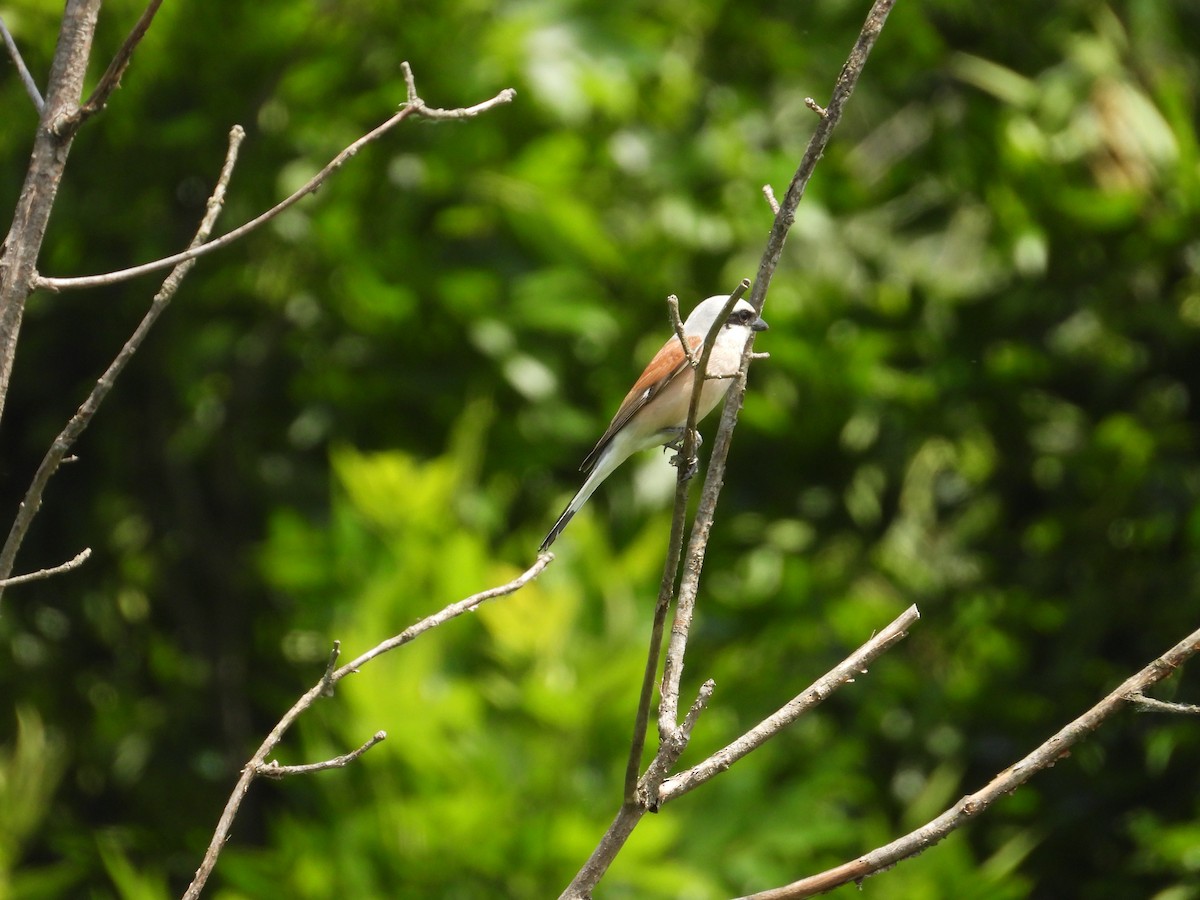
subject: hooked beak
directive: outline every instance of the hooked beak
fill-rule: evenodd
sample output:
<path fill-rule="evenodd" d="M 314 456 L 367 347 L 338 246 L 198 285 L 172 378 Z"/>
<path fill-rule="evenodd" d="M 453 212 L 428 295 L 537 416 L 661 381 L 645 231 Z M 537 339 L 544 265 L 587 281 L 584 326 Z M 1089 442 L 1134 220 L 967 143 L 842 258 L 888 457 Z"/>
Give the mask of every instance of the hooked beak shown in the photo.
<path fill-rule="evenodd" d="M 750 324 L 751 331 L 760 332 L 770 329 L 768 323 L 760 317 Z"/>

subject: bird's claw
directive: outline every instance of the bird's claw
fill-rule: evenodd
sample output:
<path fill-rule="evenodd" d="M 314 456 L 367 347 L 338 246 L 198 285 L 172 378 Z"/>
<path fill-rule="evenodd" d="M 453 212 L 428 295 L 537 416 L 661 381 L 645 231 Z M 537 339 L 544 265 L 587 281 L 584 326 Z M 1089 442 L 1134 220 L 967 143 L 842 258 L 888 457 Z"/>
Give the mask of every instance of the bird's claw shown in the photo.
<path fill-rule="evenodd" d="M 685 460 L 683 456 L 682 452 L 677 452 L 669 461 L 671 465 L 677 467 L 686 466 L 682 475 L 683 480 L 688 480 L 695 476 L 698 470 L 699 462 L 698 457 L 693 456 Z"/>
<path fill-rule="evenodd" d="M 677 437 L 663 445 L 664 453 L 668 450 L 672 450 L 679 454 L 684 449 L 686 433 L 684 428 L 679 428 Z M 702 436 L 697 430 L 693 430 L 692 433 L 694 440 L 694 447 L 697 451 L 702 445 Z"/>
<path fill-rule="evenodd" d="M 682 476 L 684 480 L 691 479 L 698 471 L 699 460 L 695 453 L 688 458 L 684 458 L 683 452 L 685 443 L 686 434 L 682 432 L 676 439 L 664 445 L 664 452 L 669 449 L 675 451 L 675 455 L 670 459 L 670 464 L 678 468 L 683 467 L 684 469 Z M 702 437 L 698 431 L 693 431 L 693 449 L 698 450 L 702 443 Z"/>

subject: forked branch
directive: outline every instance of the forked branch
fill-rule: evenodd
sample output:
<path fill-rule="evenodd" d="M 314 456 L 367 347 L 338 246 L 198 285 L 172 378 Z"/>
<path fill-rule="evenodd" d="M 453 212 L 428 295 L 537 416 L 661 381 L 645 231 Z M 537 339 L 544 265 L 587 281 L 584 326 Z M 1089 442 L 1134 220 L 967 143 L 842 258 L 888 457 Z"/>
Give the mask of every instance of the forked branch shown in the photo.
<path fill-rule="evenodd" d="M 857 859 L 821 873 L 781 887 L 753 894 L 742 900 L 795 900 L 820 894 L 842 885 L 859 882 L 931 847 L 987 809 L 999 798 L 1010 794 L 1036 774 L 1049 768 L 1068 754 L 1069 749 L 1126 706 L 1136 704 L 1145 690 L 1168 677 L 1187 660 L 1200 651 L 1200 630 L 1197 630 L 1125 681 L 1093 707 L 1064 727 L 1027 755 L 1000 773 L 979 791 L 964 797 L 936 818 L 906 835 Z"/>
<path fill-rule="evenodd" d="M 480 592 L 450 605 L 418 622 L 399 634 L 382 642 L 344 666 L 335 667 L 340 652 L 336 643 L 324 672 L 315 685 L 299 698 L 274 727 L 245 766 L 228 800 L 200 865 L 184 896 L 184 900 L 196 900 L 200 895 L 230 835 L 233 823 L 253 781 L 259 776 L 278 777 L 340 767 L 356 759 L 387 736 L 381 731 L 355 750 L 332 760 L 300 766 L 282 766 L 267 760 L 295 721 L 320 698 L 331 696 L 336 683 L 346 676 L 357 673 L 362 666 L 383 654 L 404 645 L 424 633 L 463 613 L 473 610 L 489 600 L 515 593 L 538 576 L 554 557 L 548 554 L 539 557 L 530 568 L 506 584 Z"/>
<path fill-rule="evenodd" d="M 94 287 L 119 283 L 203 256 L 230 245 L 275 218 L 305 197 L 317 191 L 330 176 L 367 145 L 379 139 L 405 120 L 413 116 L 435 120 L 459 120 L 473 117 L 512 100 L 516 94 L 512 88 L 505 89 L 490 99 L 469 107 L 454 109 L 430 108 L 417 94 L 411 69 L 406 61 L 402 65 L 405 75 L 408 96 L 407 101 L 396 114 L 346 147 L 300 188 L 279 203 L 248 222 L 221 236 L 161 259 L 105 274 L 62 278 L 36 275 L 35 287 L 56 291 Z"/>
<path fill-rule="evenodd" d="M 46 486 L 61 464 L 68 452 L 88 426 L 123 371 L 177 291 L 194 262 L 186 260 L 175 266 L 163 283 L 134 332 L 93 387 L 88 396 L 55 439 L 45 454 L 20 505 L 0 554 L 0 594 L 6 584 L 3 580 L 11 573 L 17 554 L 34 519 L 39 511 Z M 207 239 L 223 206 L 227 187 L 237 160 L 238 152 L 245 135 L 240 125 L 230 131 L 227 153 L 220 174 L 192 243 L 196 245 Z"/>
<path fill-rule="evenodd" d="M 593 853 L 561 896 L 559 900 L 581 900 L 588 897 L 646 812 L 654 811 L 730 767 L 733 763 L 784 729 L 800 715 L 823 701 L 831 694 L 867 672 L 869 666 L 885 652 L 906 636 L 908 628 L 920 618 L 915 606 L 910 608 L 782 708 L 726 747 L 679 775 L 663 779 L 667 772 L 659 756 L 649 765 L 648 778 L 656 781 L 653 785 L 643 783 L 643 789 L 635 799 L 626 799 Z M 699 712 L 711 697 L 712 681 L 706 681 L 679 729 L 689 733 Z M 673 765 L 678 756 L 675 746 L 671 746 L 669 764 Z"/>
<path fill-rule="evenodd" d="M 77 129 L 89 118 L 102 110 L 113 92 L 119 87 L 121 79 L 128 67 L 135 49 L 146 34 L 163 0 L 151 0 L 117 52 L 86 102 L 79 107 L 73 115 L 59 123 L 59 128 Z"/>

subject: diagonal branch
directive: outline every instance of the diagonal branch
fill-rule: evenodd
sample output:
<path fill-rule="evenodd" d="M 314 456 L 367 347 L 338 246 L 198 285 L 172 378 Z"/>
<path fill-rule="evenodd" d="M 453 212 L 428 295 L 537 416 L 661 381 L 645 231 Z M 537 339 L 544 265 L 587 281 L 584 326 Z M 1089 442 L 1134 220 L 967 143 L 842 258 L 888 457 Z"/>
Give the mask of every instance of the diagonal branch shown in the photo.
<path fill-rule="evenodd" d="M 346 766 L 360 757 L 377 744 L 385 740 L 387 736 L 386 732 L 381 730 L 353 751 L 321 762 L 299 765 L 282 765 L 273 760 L 258 767 L 257 774 L 270 778 L 279 779 L 289 776 L 313 773 Z"/>
<path fill-rule="evenodd" d="M 32 522 L 39 510 L 46 485 L 57 470 L 67 453 L 87 427 L 124 369 L 172 298 L 194 262 L 186 260 L 177 265 L 166 279 L 135 331 L 97 382 L 89 395 L 56 438 L 42 459 L 15 517 L 8 536 L 0 552 L 0 579 L 6 578 L 11 572 L 18 552 Z M 192 242 L 193 246 L 202 243 L 210 233 L 223 206 L 226 191 L 245 132 L 236 125 L 230 132 L 227 154 L 214 190 L 208 201 L 206 212 Z"/>
<path fill-rule="evenodd" d="M 1131 703 L 1146 689 L 1168 677 L 1187 660 L 1200 651 L 1200 630 L 1197 630 L 1121 684 L 1097 704 L 1060 730 L 1023 758 L 999 774 L 980 790 L 962 798 L 953 806 L 934 819 L 910 833 L 853 861 L 785 886 L 757 893 L 742 900 L 792 900 L 814 896 L 850 882 L 860 883 L 863 879 L 893 866 L 899 862 L 924 851 L 990 807 L 994 801 L 1013 792 L 1036 774 L 1051 767 L 1066 755 L 1071 747 L 1095 730 L 1107 719 Z"/>
<path fill-rule="evenodd" d="M 347 675 L 357 673 L 362 666 L 379 656 L 410 642 L 422 634 L 466 612 L 473 610 L 487 601 L 513 593 L 534 579 L 554 558 L 552 554 L 540 555 L 533 565 L 520 576 L 507 584 L 480 592 L 448 606 L 436 613 L 418 622 L 393 637 L 382 642 L 326 676 L 325 682 L 330 690 L 335 683 Z"/>
<path fill-rule="evenodd" d="M 77 111 L 59 126 L 76 130 L 88 119 L 104 108 L 109 98 L 119 85 L 122 77 L 129 65 L 133 52 L 140 42 L 149 28 L 163 0 L 151 0 L 132 30 L 121 46 L 86 102 Z"/>
<path fill-rule="evenodd" d="M 822 109 L 810 99 L 809 106 L 819 113 L 819 120 L 799 166 L 778 209 L 749 299 L 750 303 L 761 313 L 769 285 L 781 257 L 784 244 L 795 219 L 796 210 L 815 169 L 839 122 L 845 105 L 851 96 L 872 49 L 882 31 L 888 15 L 896 0 L 875 0 L 846 62 L 837 79 L 829 105 Z M 772 193 L 767 200 L 774 206 Z"/>
<path fill-rule="evenodd" d="M 733 432 L 742 405 L 749 364 L 754 357 L 753 343 L 750 339 L 744 351 L 738 375 L 727 396 L 707 467 L 699 505 L 695 515 L 681 582 L 675 624 L 664 670 L 663 704 L 660 710 L 660 733 L 677 715 L 678 684 L 682 674 L 687 628 L 721 488 Z M 778 264 L 787 235 L 795 219 L 795 210 L 840 117 L 842 109 L 852 93 L 895 0 L 875 0 L 835 85 L 833 97 L 809 143 L 771 230 L 749 301 L 761 313 L 770 281 Z"/>
<path fill-rule="evenodd" d="M 44 109 L 45 103 L 34 79 L 26 65 L 12 36 L 0 15 L 0 34 L 26 91 L 40 116 Z"/>
<path fill-rule="evenodd" d="M 553 559 L 552 553 L 540 556 L 531 567 L 508 583 L 476 594 L 450 605 L 418 622 L 398 635 L 382 642 L 342 667 L 334 669 L 339 652 L 337 644 L 321 677 L 280 719 L 244 767 L 228 800 L 200 865 L 184 896 L 184 900 L 197 900 L 215 866 L 219 855 L 229 838 L 233 823 L 254 779 L 260 775 L 291 774 L 302 767 L 278 767 L 273 774 L 265 760 L 275 749 L 295 721 L 320 698 L 332 695 L 334 684 L 380 655 L 405 644 L 422 634 L 459 615 L 477 608 L 486 601 L 514 593 L 536 578 Z M 382 739 L 381 732 L 349 756 L 355 758 Z M 319 768 L 328 768 L 335 760 L 314 764 Z"/>
<path fill-rule="evenodd" d="M 738 376 L 731 388 L 724 406 L 713 449 L 709 459 L 700 503 L 695 516 L 680 588 L 680 597 L 664 675 L 663 708 L 660 714 L 660 731 L 667 719 L 675 717 L 679 682 L 682 672 L 687 626 L 720 491 L 732 435 L 742 403 L 749 364 L 754 355 L 752 340 L 747 342 Z M 761 313 L 770 281 L 777 267 L 787 235 L 795 219 L 795 212 L 807 185 L 840 119 L 843 107 L 852 93 L 895 0 L 875 0 L 835 85 L 832 99 L 822 115 L 776 216 L 749 299 L 754 308 Z"/>
<path fill-rule="evenodd" d="M 371 131 L 356 140 L 340 152 L 303 186 L 279 203 L 248 222 L 219 237 L 155 261 L 101 275 L 59 278 L 36 275 L 35 287 L 55 291 L 88 288 L 118 283 L 204 256 L 231 244 L 270 221 L 308 195 L 316 192 L 330 176 L 367 145 L 377 140 L 405 120 L 413 116 L 436 120 L 454 120 L 470 118 L 511 101 L 516 96 L 513 88 L 505 89 L 490 99 L 470 107 L 449 110 L 428 107 L 416 94 L 410 67 L 403 63 L 408 91 L 408 102 L 394 115 Z"/>
<path fill-rule="evenodd" d="M 560 900 L 582 900 L 591 896 L 591 892 L 644 815 L 681 796 L 728 768 L 838 689 L 853 682 L 856 675 L 864 674 L 867 666 L 906 636 L 908 628 L 920 618 L 916 607 L 912 606 L 781 709 L 732 743 L 695 766 L 675 776 L 666 777 L 686 742 L 669 739 L 649 766 L 640 791 L 634 797 L 626 799 L 590 857 L 560 896 Z M 704 683 L 679 729 L 689 735 L 697 717 L 712 695 L 712 680 Z"/>
<path fill-rule="evenodd" d="M 848 657 L 777 711 L 741 736 L 700 763 L 664 781 L 658 796 L 660 803 L 666 803 L 694 789 L 726 769 L 773 737 L 801 716 L 825 700 L 833 691 L 856 680 L 856 676 L 864 674 L 871 663 L 906 636 L 909 628 L 921 617 L 915 605 L 910 607 L 879 633 L 861 646 Z"/>

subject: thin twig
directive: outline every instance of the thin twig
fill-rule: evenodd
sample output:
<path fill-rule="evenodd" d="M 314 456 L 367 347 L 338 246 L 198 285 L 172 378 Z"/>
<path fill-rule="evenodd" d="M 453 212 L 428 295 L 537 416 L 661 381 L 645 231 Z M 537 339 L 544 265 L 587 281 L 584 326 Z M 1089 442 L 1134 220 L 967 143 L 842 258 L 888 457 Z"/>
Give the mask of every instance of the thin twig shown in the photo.
<path fill-rule="evenodd" d="M 70 560 L 56 566 L 21 575 L 0 579 L 0 589 L 22 584 L 51 577 L 79 568 L 90 556 L 92 552 L 90 548 L 86 548 Z"/>
<path fill-rule="evenodd" d="M 308 774 L 335 768 L 341 768 L 356 760 L 377 744 L 385 740 L 387 736 L 386 732 L 380 730 L 362 745 L 353 751 L 325 761 L 300 765 L 282 765 L 273 760 L 259 766 L 257 770 L 258 774 L 268 778 L 281 779 L 288 776 Z"/>
<path fill-rule="evenodd" d="M 834 691 L 865 673 L 869 665 L 903 638 L 920 617 L 916 606 L 911 606 L 884 629 L 777 711 L 741 736 L 703 761 L 685 771 L 672 776 L 664 781 L 658 795 L 659 803 L 666 803 L 701 785 L 759 747 L 805 713 L 821 703 Z"/>
<path fill-rule="evenodd" d="M 715 689 L 715 682 L 709 678 L 701 686 L 695 699 L 681 723 L 661 738 L 659 751 L 648 767 L 645 775 L 639 784 L 638 800 L 650 811 L 657 812 L 662 806 L 661 786 L 690 742 L 693 731 L 700 714 L 706 709 Z"/>
<path fill-rule="evenodd" d="M 837 80 L 828 106 L 824 108 L 799 166 L 790 183 L 772 228 L 749 299 L 750 303 L 761 313 L 766 294 L 779 261 L 786 238 L 794 221 L 796 210 L 808 183 L 841 117 L 844 106 L 851 96 L 876 41 L 896 0 L 875 0 L 867 16 L 863 27 Z"/>
<path fill-rule="evenodd" d="M 1174 714 L 1200 715 L 1200 705 L 1187 704 L 1164 701 L 1144 696 L 1141 692 L 1135 692 L 1124 698 L 1129 702 L 1134 705 L 1137 710 L 1143 712 L 1162 712 Z"/>
<path fill-rule="evenodd" d="M 31 523 L 39 510 L 45 488 L 69 450 L 88 426 L 118 378 L 178 289 L 183 279 L 194 264 L 191 260 L 184 260 L 175 267 L 165 280 L 136 329 L 93 388 L 89 395 L 47 450 L 20 505 L 0 555 L 0 579 L 11 572 L 18 552 Z M 245 133 L 239 125 L 230 131 L 227 153 L 218 179 L 192 243 L 196 245 L 207 239 L 223 206 L 225 195 Z"/>
<path fill-rule="evenodd" d="M 653 617 L 650 640 L 625 776 L 623 797 L 626 804 L 635 802 L 639 792 L 639 775 L 662 647 L 666 618 L 676 593 L 676 585 L 682 551 L 690 479 L 689 466 L 681 465 L 678 472 L 671 527 L 658 596 Z M 667 301 L 673 326 L 690 364 L 697 374 L 693 386 L 693 402 L 702 380 L 699 374 L 704 371 L 719 329 L 715 327 L 706 335 L 700 359 L 692 351 L 684 333 L 676 295 L 670 295 Z M 686 425 L 684 443 L 679 456 L 688 460 L 696 453 L 694 448 L 695 414 L 699 409 L 694 401 L 689 408 L 689 419 Z M 727 311 L 717 317 L 717 323 L 722 323 L 729 317 Z M 736 296 L 726 304 L 731 308 L 736 302 Z M 737 296 L 744 292 L 744 287 L 739 286 Z"/>
<path fill-rule="evenodd" d="M 148 5 L 112 60 L 88 99 L 64 124 L 68 127 L 77 129 L 88 119 L 103 109 L 112 93 L 119 87 L 121 79 L 128 67 L 134 51 L 149 28 L 163 0 L 152 0 Z"/>
<path fill-rule="evenodd" d="M 1104 721 L 1129 704 L 1146 689 L 1166 678 L 1188 659 L 1200 651 L 1200 630 L 1197 630 L 1124 682 L 1093 707 L 1060 730 L 1019 761 L 1003 771 L 977 792 L 966 796 L 936 818 L 908 834 L 853 861 L 785 886 L 757 893 L 743 900 L 791 900 L 813 896 L 852 882 L 859 883 L 865 878 L 896 865 L 900 861 L 923 852 L 984 811 L 996 800 L 1013 792 L 1036 774 L 1051 767 L 1066 755 L 1071 747 L 1099 727 Z"/>
<path fill-rule="evenodd" d="M 332 649 L 327 663 L 326 668 L 321 680 L 322 692 L 322 696 L 329 697 L 333 697 L 335 680 L 333 676 L 336 670 L 336 664 L 340 654 L 340 648 L 341 644 L 339 640 L 334 640 Z"/>
<path fill-rule="evenodd" d="M 687 338 L 679 307 L 679 301 L 677 295 L 671 294 L 667 299 L 670 320 L 681 347 L 689 364 L 694 368 L 698 366 L 698 360 Z"/>
<path fill-rule="evenodd" d="M 45 103 L 34 79 L 26 65 L 12 36 L 0 15 L 0 34 L 26 91 L 40 116 L 44 110 Z"/>
<path fill-rule="evenodd" d="M 521 575 L 504 585 L 484 591 L 452 604 L 422 620 L 400 634 L 383 642 L 355 659 L 352 663 L 330 671 L 338 655 L 337 644 L 321 677 L 316 684 L 301 696 L 276 724 L 241 771 L 239 778 L 228 800 L 199 867 L 184 896 L 184 900 L 197 900 L 215 866 L 220 853 L 228 840 L 233 823 L 253 781 L 266 765 L 266 759 L 275 749 L 297 718 L 321 698 L 331 695 L 333 685 L 371 660 L 410 641 L 417 636 L 456 616 L 476 608 L 488 600 L 516 592 L 540 574 L 553 558 L 551 554 L 543 554 Z"/>
<path fill-rule="evenodd" d="M 703 557 L 702 547 L 697 561 L 696 520 L 694 520 L 676 598 L 675 615 L 665 657 L 659 708 L 659 730 L 660 738 L 678 727 L 678 696 L 683 667 L 683 657 L 686 646 Z M 718 335 L 736 304 L 750 287 L 748 280 L 743 279 L 730 295 L 723 308 L 705 338 L 696 371 L 706 375 L 709 360 Z M 693 383 L 682 451 L 685 459 L 690 460 L 696 456 L 696 427 L 701 393 L 704 379 L 698 374 Z M 753 331 L 747 339 L 747 347 L 753 343 Z M 709 476 L 706 472 L 706 484 Z"/>
<path fill-rule="evenodd" d="M 102 286 L 121 282 L 209 254 L 231 244 L 270 221 L 308 195 L 316 192 L 329 177 L 365 146 L 377 140 L 409 117 L 415 116 L 436 120 L 455 120 L 473 117 L 512 100 L 515 96 L 514 89 L 505 89 L 492 98 L 470 107 L 449 110 L 428 107 L 421 99 L 412 97 L 396 114 L 346 147 L 300 188 L 282 201 L 250 221 L 219 237 L 170 256 L 140 265 L 100 275 L 73 277 L 54 277 L 36 276 L 35 287 L 55 291 Z M 406 77 L 411 74 L 408 64 L 404 63 Z"/>
<path fill-rule="evenodd" d="M 637 808 L 639 777 L 660 659 L 666 620 L 675 591 L 676 578 L 682 549 L 689 480 L 678 477 L 676 484 L 676 496 L 668 542 L 668 548 L 653 616 L 651 633 L 631 743 L 631 748 L 626 767 L 623 795 L 623 807 Z M 585 874 L 586 865 L 577 878 Z"/>
<path fill-rule="evenodd" d="M 478 607 L 487 601 L 513 593 L 534 579 L 554 558 L 552 554 L 542 554 L 521 576 L 501 586 L 483 591 L 452 604 L 411 626 L 402 632 L 382 642 L 334 671 L 327 679 L 331 685 L 347 675 L 355 673 L 366 663 L 377 657 L 409 642 L 425 632 L 439 626 L 449 620 Z"/>

